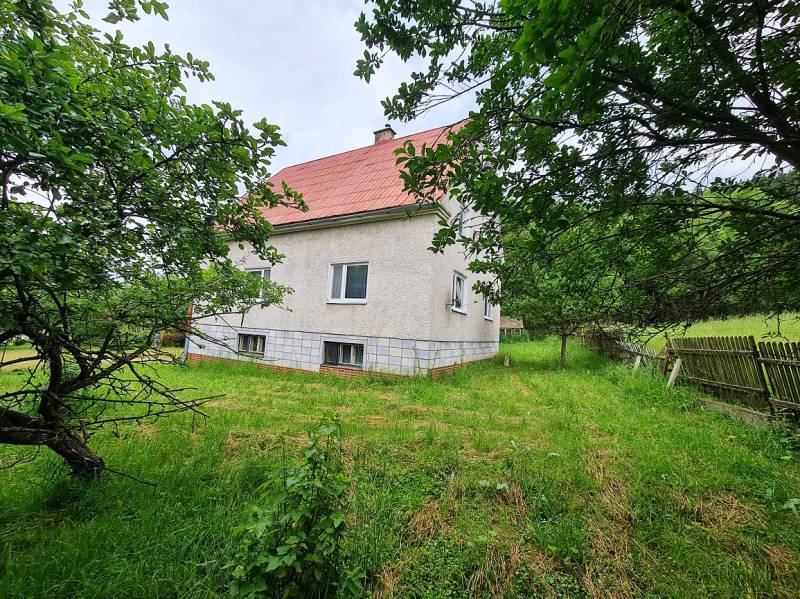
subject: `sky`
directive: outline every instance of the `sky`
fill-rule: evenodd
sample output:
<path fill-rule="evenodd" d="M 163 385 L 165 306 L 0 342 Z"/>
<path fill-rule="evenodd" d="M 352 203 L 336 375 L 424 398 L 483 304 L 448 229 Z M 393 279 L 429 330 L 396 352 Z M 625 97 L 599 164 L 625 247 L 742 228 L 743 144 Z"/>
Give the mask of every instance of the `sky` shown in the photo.
<path fill-rule="evenodd" d="M 216 80 L 208 82 L 188 81 L 188 98 L 194 103 L 223 100 L 242 111 L 248 124 L 264 118 L 280 127 L 286 145 L 278 148 L 269 171 L 274 175 L 283 167 L 372 144 L 374 131 L 387 123 L 380 101 L 392 94 L 420 63 L 403 63 L 391 54 L 369 84 L 353 75 L 357 60 L 365 49 L 353 24 L 363 10 L 368 9 L 363 0 L 169 0 L 169 20 L 143 14 L 141 20 L 110 25 L 101 20 L 108 12 L 108 0 L 85 0 L 85 6 L 97 28 L 109 31 L 121 30 L 129 44 L 142 45 L 151 40 L 158 48 L 167 42 L 175 53 L 189 53 L 208 62 Z M 465 95 L 444 103 L 410 123 L 391 122 L 398 137 L 462 120 L 476 106 L 473 95 Z M 771 165 L 772 159 L 731 160 L 714 166 L 703 179 L 707 181 L 717 176 L 747 178 L 760 168 Z M 66 10 L 70 0 L 54 0 L 57 6 Z"/>
<path fill-rule="evenodd" d="M 353 75 L 356 62 L 365 49 L 353 25 L 366 5 L 359 0 L 169 0 L 169 21 L 144 14 L 139 22 L 108 25 L 101 20 L 107 13 L 107 0 L 90 0 L 84 4 L 97 27 L 106 30 L 120 29 L 129 44 L 140 45 L 152 40 L 158 46 L 168 42 L 174 52 L 192 55 L 209 62 L 216 81 L 189 83 L 189 99 L 197 104 L 221 99 L 242 110 L 246 122 L 251 123 L 266 117 L 269 122 L 278 125 L 287 147 L 279 147 L 270 170 L 273 174 L 283 167 L 374 143 L 373 131 L 387 123 L 381 104 L 414 69 L 392 55 L 369 84 Z M 400 136 L 458 121 L 475 105 L 470 97 L 447 103 L 410 123 L 390 122 Z"/>

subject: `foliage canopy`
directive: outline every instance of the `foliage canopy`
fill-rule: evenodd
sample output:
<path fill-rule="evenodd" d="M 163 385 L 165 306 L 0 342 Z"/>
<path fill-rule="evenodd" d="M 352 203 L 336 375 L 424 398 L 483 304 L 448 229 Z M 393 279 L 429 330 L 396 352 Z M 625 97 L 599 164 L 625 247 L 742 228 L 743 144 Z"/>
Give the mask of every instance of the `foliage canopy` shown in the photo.
<path fill-rule="evenodd" d="M 85 445 L 89 434 L 99 426 L 123 420 L 199 408 L 202 399 L 187 400 L 150 377 L 146 364 L 166 357 L 149 349 L 155 331 L 192 329 L 187 310 L 191 302 L 201 314 L 238 312 L 255 304 L 278 302 L 286 289 L 267 284 L 237 269 L 228 257 L 229 240 L 247 241 L 259 257 L 272 262 L 281 258 L 268 242 L 269 228 L 258 209 L 261 205 L 303 202 L 288 188 L 277 190 L 263 184 L 275 147 L 282 144 L 277 127 L 262 119 L 248 131 L 238 110 L 223 102 L 196 106 L 186 99 L 185 79 L 210 80 L 209 64 L 189 54 L 184 57 L 154 46 L 132 47 L 124 43 L 121 33 L 103 34 L 93 28 L 79 1 L 62 14 L 47 0 L 0 0 L 0 185 L 0 344 L 24 335 L 34 347 L 33 355 L 13 360 L 30 364 L 29 376 L 14 390 L 0 395 L 0 443 L 48 446 L 62 455 L 76 474 L 91 475 L 104 465 Z M 115 0 L 106 21 L 138 20 L 140 10 L 165 16 L 165 4 L 154 0 Z"/>
<path fill-rule="evenodd" d="M 797 309 L 798 296 L 790 283 L 800 277 L 800 186 L 794 172 L 800 164 L 800 10 L 795 2 L 695 0 L 644 1 L 504 0 L 497 2 L 463 2 L 456 0 L 422 0 L 418 2 L 371 2 L 372 10 L 355 23 L 367 47 L 355 73 L 368 80 L 390 51 L 404 60 L 421 59 L 425 66 L 383 103 L 388 116 L 408 120 L 454 97 L 475 92 L 478 108 L 451 135 L 450 144 L 410 151 L 404 156 L 406 184 L 422 200 L 447 190 L 488 218 L 468 243 L 483 271 L 500 272 L 503 246 L 511 236 L 528 247 L 527 254 L 539 262 L 567 259 L 587 245 L 605 246 L 611 260 L 604 270 L 620 278 L 629 301 L 620 317 L 638 325 L 662 325 L 733 311 L 760 309 Z M 564 249 L 564 233 L 591 220 L 595 236 L 574 241 L 571 250 Z M 452 225 L 435 238 L 438 250 L 457 239 Z"/>

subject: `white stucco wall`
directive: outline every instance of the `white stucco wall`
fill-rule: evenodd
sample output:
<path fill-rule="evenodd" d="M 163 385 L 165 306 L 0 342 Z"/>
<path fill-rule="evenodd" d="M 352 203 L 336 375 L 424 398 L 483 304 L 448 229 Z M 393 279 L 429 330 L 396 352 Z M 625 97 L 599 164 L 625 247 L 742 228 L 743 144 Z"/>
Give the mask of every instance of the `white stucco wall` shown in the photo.
<path fill-rule="evenodd" d="M 431 255 L 428 250 L 437 218 L 431 213 L 411 217 L 359 224 L 275 234 L 270 240 L 285 257 L 282 263 L 272 266 L 271 279 L 293 288 L 295 293 L 287 296 L 284 305 L 253 309 L 244 318 L 243 326 L 344 335 L 354 335 L 419 339 L 429 339 L 431 327 Z M 330 264 L 369 261 L 367 300 L 366 304 L 342 304 L 328 303 L 328 276 Z M 253 255 L 248 244 L 242 250 L 232 243 L 231 258 L 243 268 L 269 267 Z M 233 317 L 234 321 L 239 324 L 242 317 Z"/>
<path fill-rule="evenodd" d="M 472 290 L 473 285 L 479 280 L 479 276 L 466 270 L 470 260 L 465 254 L 462 245 L 456 244 L 448 247 L 442 254 L 437 254 L 431 257 L 433 306 L 431 322 L 431 339 L 483 341 L 497 341 L 499 337 L 500 305 L 493 306 L 492 321 L 484 319 L 484 297 Z M 466 314 L 454 311 L 450 305 L 452 294 L 452 283 L 453 275 L 456 271 L 466 276 L 466 295 L 465 300 Z M 455 217 L 462 208 L 455 200 L 448 198 L 444 203 L 446 209 Z M 466 233 L 481 220 L 480 216 L 468 211 Z M 490 281 L 490 278 L 480 279 Z"/>
<path fill-rule="evenodd" d="M 271 268 L 271 279 L 292 288 L 294 293 L 286 297 L 284 305 L 252 309 L 248 314 L 205 319 L 201 326 L 206 334 L 224 343 L 218 345 L 191 338 L 189 346 L 190 353 L 230 359 L 243 359 L 234 351 L 239 333 L 264 335 L 266 339 L 265 353 L 256 362 L 306 370 L 319 370 L 324 341 L 364 344 L 364 369 L 402 374 L 424 373 L 428 370 L 490 357 L 496 353 L 499 336 L 499 307 L 495 307 L 492 322 L 483 316 L 483 298 L 472 291 L 475 275 L 467 271 L 468 260 L 460 246 L 450 247 L 442 254 L 433 254 L 428 248 L 438 227 L 438 214 L 430 212 L 404 218 L 396 216 L 388 220 L 343 224 L 333 227 L 275 231 L 270 241 L 285 257 L 282 263 L 272 266 L 258 259 L 247 244 L 241 250 L 235 242 L 231 244 L 231 259 L 241 268 Z M 330 264 L 351 262 L 369 262 L 367 299 L 365 304 L 328 303 Z M 466 275 L 466 314 L 454 312 L 451 306 L 452 277 L 454 270 Z M 452 215 L 457 214 L 458 204 L 452 203 Z"/>

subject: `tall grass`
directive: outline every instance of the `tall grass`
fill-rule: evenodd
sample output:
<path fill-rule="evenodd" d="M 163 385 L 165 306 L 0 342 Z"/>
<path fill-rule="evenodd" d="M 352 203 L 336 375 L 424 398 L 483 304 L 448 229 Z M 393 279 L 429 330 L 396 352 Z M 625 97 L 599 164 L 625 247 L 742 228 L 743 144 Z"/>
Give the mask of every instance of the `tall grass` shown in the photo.
<path fill-rule="evenodd" d="M 641 596 L 689 597 L 795 596 L 800 584 L 800 520 L 790 507 L 800 494 L 797 458 L 774 433 L 755 430 L 696 407 L 692 390 L 667 391 L 661 378 L 607 362 L 576 345 L 570 349 L 567 367 L 559 368 L 557 341 L 502 345 L 512 364 L 504 369 L 501 359 L 475 365 L 438 380 L 341 379 L 327 376 L 269 372 L 250 365 L 208 364 L 162 368 L 161 377 L 171 385 L 196 385 L 198 394 L 226 394 L 209 407 L 208 421 L 181 415 L 153 424 L 143 423 L 96 435 L 91 443 L 114 469 L 158 484 L 155 489 L 113 474 L 85 488 L 71 482 L 56 459 L 44 452 L 36 461 L 0 472 L 0 597 L 214 597 L 226 589 L 224 569 L 239 541 L 234 533 L 273 467 L 297 453 L 320 416 L 338 414 L 344 423 L 345 462 L 353 482 L 346 554 L 368 574 L 364 590 L 377 596 L 462 597 L 479 595 L 524 597 Z M 0 388 L 11 388 L 20 373 L 0 373 Z M 0 463 L 19 453 L 15 448 L 0 448 Z"/>
<path fill-rule="evenodd" d="M 762 314 L 712 319 L 696 323 L 689 327 L 680 327 L 672 329 L 666 332 L 672 337 L 681 336 L 702 337 L 725 336 L 754 336 L 757 341 L 764 339 L 777 340 L 800 341 L 800 314 L 796 313 L 783 314 L 779 319 L 772 315 Z M 658 351 L 665 345 L 663 334 L 649 340 L 649 345 Z"/>

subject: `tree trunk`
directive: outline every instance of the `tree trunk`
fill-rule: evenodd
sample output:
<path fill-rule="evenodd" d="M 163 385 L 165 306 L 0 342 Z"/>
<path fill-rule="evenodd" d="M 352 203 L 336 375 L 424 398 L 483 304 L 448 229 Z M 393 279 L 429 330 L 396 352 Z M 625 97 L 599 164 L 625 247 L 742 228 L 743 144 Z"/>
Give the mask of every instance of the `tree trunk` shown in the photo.
<path fill-rule="evenodd" d="M 15 445 L 36 446 L 46 446 L 61 456 L 70 468 L 72 475 L 83 480 L 87 480 L 96 477 L 104 468 L 104 461 L 93 453 L 82 436 L 59 418 L 57 422 L 52 422 L 39 418 L 34 418 L 24 413 L 8 409 L 0 412 L 0 443 Z"/>
<path fill-rule="evenodd" d="M 89 480 L 98 476 L 105 467 L 104 461 L 93 453 L 81 436 L 73 431 L 62 431 L 54 436 L 47 445 L 62 457 L 70 468 L 72 475 L 77 478 L 84 480 Z"/>
<path fill-rule="evenodd" d="M 567 349 L 567 345 L 568 335 L 562 334 L 561 337 L 560 363 L 561 367 L 564 367 L 566 358 Z"/>

